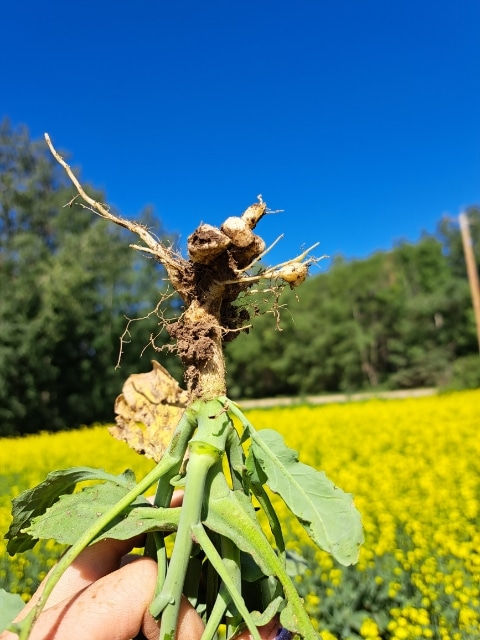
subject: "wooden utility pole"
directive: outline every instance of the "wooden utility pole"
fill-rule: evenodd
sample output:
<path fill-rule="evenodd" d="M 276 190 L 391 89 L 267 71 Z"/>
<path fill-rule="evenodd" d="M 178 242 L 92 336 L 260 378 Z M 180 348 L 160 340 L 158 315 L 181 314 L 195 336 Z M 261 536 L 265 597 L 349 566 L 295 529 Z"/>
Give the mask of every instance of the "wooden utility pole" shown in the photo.
<path fill-rule="evenodd" d="M 459 215 L 459 221 L 468 277 L 473 304 L 477 333 L 478 344 L 480 353 L 480 287 L 478 273 L 471 238 L 468 217 L 464 212 Z"/>

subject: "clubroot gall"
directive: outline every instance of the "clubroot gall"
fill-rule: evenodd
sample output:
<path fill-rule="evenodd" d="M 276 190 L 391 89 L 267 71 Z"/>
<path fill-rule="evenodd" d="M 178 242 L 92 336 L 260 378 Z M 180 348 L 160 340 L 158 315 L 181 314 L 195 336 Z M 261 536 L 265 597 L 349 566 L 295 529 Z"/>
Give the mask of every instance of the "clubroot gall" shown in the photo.
<path fill-rule="evenodd" d="M 157 461 L 152 471 L 138 483 L 130 469 L 118 476 L 86 466 L 51 472 L 41 484 L 13 500 L 13 520 L 7 535 L 11 555 L 33 547 L 39 539 L 52 538 L 70 546 L 50 575 L 36 605 L 22 621 L 7 627 L 26 640 L 60 576 L 86 546 L 104 538 L 127 539 L 146 533 L 145 553 L 158 561 L 157 588 L 149 610 L 160 622 L 160 639 L 174 640 L 182 594 L 188 598 L 206 624 L 202 640 L 217 638 L 220 632 L 230 639 L 246 626 L 254 640 L 259 640 L 258 628 L 278 616 L 283 627 L 308 640 L 319 638 L 287 571 L 287 555 L 280 523 L 269 496 L 272 491 L 280 496 L 317 546 L 332 554 L 344 566 L 356 562 L 363 539 L 361 520 L 350 495 L 335 486 L 323 473 L 303 464 L 275 430 L 256 430 L 236 404 L 227 398 L 223 345 L 248 327 L 248 307 L 235 303 L 256 285 L 279 291 L 282 286 L 296 287 L 303 282 L 314 259 L 309 250 L 290 261 L 269 269 L 260 265 L 267 252 L 262 238 L 254 233 L 257 224 L 268 211 L 261 198 L 238 217 L 228 217 L 219 228 L 203 223 L 188 238 L 188 260 L 157 240 L 143 225 L 113 215 L 106 207 L 90 198 L 46 135 L 48 145 L 77 188 L 77 203 L 137 234 L 143 244 L 132 247 L 152 255 L 164 266 L 171 284 L 183 301 L 183 313 L 166 327 L 184 364 L 185 390 L 157 363 L 150 374 L 131 375 L 115 405 L 118 420 L 111 433 Z M 174 488 L 185 489 L 182 508 L 169 508 Z M 156 492 L 153 506 L 144 496 L 147 491 Z M 175 531 L 174 545 L 166 545 L 166 537 Z M 74 492 L 78 483 L 94 480 L 82 489 Z"/>

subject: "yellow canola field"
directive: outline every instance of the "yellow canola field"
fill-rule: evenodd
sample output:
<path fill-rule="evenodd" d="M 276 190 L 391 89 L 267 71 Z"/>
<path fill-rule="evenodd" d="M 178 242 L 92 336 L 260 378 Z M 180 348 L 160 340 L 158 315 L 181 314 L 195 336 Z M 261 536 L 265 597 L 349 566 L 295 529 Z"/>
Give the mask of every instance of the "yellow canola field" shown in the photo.
<path fill-rule="evenodd" d="M 289 446 L 299 451 L 301 461 L 323 470 L 342 490 L 352 493 L 363 518 L 366 539 L 357 567 L 341 568 L 326 554 L 312 548 L 304 531 L 278 499 L 274 501 L 284 525 L 289 549 L 305 556 L 308 566 L 300 565 L 297 585 L 324 640 L 439 638 L 443 640 L 467 640 L 480 638 L 480 389 L 417 399 L 379 400 L 334 405 L 298 406 L 245 412 L 257 429 L 272 428 L 281 432 Z M 153 464 L 130 451 L 127 446 L 112 439 L 103 426 L 71 432 L 0 440 L 0 531 L 5 532 L 10 524 L 10 498 L 43 480 L 49 471 L 72 466 L 96 466 L 116 474 L 131 467 L 140 478 Z M 54 545 L 48 542 L 41 547 L 41 555 L 32 552 L 11 559 L 6 555 L 4 542 L 0 540 L 0 586 L 29 595 L 54 559 Z"/>
<path fill-rule="evenodd" d="M 281 430 L 288 445 L 298 450 L 302 461 L 323 470 L 335 484 L 353 495 L 362 516 L 366 539 L 355 571 L 340 568 L 323 552 L 314 553 L 310 569 L 303 573 L 304 593 L 311 614 L 318 619 L 324 640 L 355 637 L 404 639 L 435 638 L 458 640 L 480 640 L 480 390 L 417 399 L 374 401 L 341 405 L 310 406 L 249 412 L 249 418 L 254 425 Z M 298 550 L 307 539 L 299 524 L 287 525 L 293 520 L 277 501 L 289 533 L 290 547 Z M 322 626 L 328 613 L 329 627 L 338 633 L 332 635 Z M 352 624 L 354 610 L 360 613 Z"/>

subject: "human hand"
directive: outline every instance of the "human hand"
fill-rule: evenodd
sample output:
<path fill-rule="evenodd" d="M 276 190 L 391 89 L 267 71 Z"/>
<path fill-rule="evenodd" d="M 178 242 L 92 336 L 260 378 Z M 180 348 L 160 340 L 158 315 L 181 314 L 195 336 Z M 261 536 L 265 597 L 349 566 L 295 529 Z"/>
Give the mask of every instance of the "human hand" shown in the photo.
<path fill-rule="evenodd" d="M 147 640 L 159 640 L 159 623 L 149 614 L 149 607 L 154 595 L 157 576 L 157 565 L 153 559 L 145 557 L 133 558 L 127 554 L 136 546 L 141 544 L 141 539 L 127 540 L 104 539 L 84 549 L 64 573 L 53 590 L 33 629 L 29 640 L 131 640 L 141 631 Z M 204 627 L 202 620 L 185 597 L 181 603 L 177 632 L 177 640 L 200 640 Z M 272 620 L 269 624 L 259 629 L 262 640 L 272 640 L 279 635 L 278 620 Z M 45 580 L 19 615 L 16 621 L 22 620 L 35 605 L 45 585 Z M 16 640 L 19 636 L 6 630 L 0 634 L 0 640 Z M 182 492 L 174 492 L 171 507 L 181 506 Z M 251 637 L 247 631 L 238 636 L 237 640 L 246 640 Z"/>

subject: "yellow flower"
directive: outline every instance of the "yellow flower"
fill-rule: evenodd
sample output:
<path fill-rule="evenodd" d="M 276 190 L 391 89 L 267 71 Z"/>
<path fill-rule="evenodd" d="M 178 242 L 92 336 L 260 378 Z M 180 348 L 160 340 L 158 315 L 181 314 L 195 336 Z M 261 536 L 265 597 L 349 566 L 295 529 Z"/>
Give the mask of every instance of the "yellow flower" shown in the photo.
<path fill-rule="evenodd" d="M 377 624 L 374 620 L 370 618 L 366 618 L 362 623 L 360 630 L 360 635 L 364 638 L 370 640 L 375 640 L 380 638 L 379 633 L 379 629 Z"/>
<path fill-rule="evenodd" d="M 287 548 L 302 553 L 309 547 L 309 558 L 315 558 L 294 580 L 310 610 L 317 611 L 337 600 L 348 587 L 348 570 L 362 586 L 368 581 L 372 592 L 392 599 L 387 604 L 381 603 L 389 618 L 385 623 L 392 638 L 431 638 L 467 640 L 480 636 L 480 535 L 477 524 L 480 513 L 480 448 L 478 408 L 480 404 L 480 389 L 424 398 L 311 406 L 305 405 L 248 411 L 248 418 L 257 429 L 270 428 L 282 432 L 288 446 L 299 451 L 300 460 L 324 471 L 335 484 L 351 494 L 362 516 L 366 537 L 356 568 L 345 570 L 326 552 L 313 547 L 305 529 L 294 519 L 280 498 L 274 494 L 272 500 L 284 528 Z M 117 474 L 131 467 L 140 479 L 154 465 L 111 437 L 103 425 L 92 428 L 53 434 L 44 433 L 20 439 L 0 440 L 0 583 L 6 588 L 21 593 L 26 601 L 35 589 L 41 576 L 53 565 L 62 549 L 56 543 L 44 542 L 31 552 L 11 558 L 7 556 L 4 535 L 10 524 L 11 498 L 42 481 L 50 471 L 71 466 L 96 466 Z M 373 619 L 365 618 L 362 636 L 373 638 L 380 634 Z M 325 629 L 326 620 L 315 620 L 325 640 L 341 640 Z"/>

